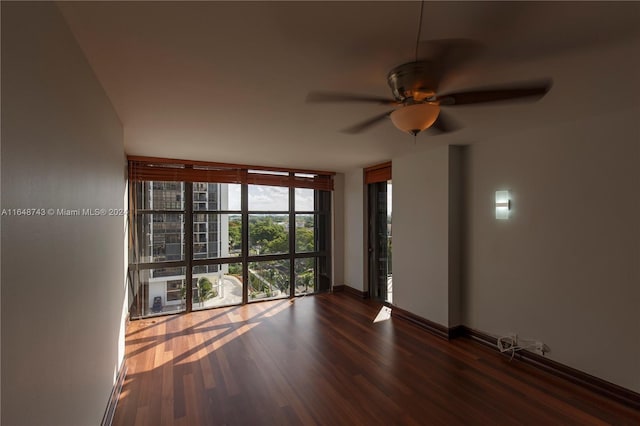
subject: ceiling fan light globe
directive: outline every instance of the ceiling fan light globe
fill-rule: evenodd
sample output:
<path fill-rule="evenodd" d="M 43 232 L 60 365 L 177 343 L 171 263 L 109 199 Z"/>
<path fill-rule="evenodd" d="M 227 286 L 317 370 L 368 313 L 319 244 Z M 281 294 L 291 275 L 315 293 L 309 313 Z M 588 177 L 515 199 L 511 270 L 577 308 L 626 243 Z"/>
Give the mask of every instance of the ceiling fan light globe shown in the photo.
<path fill-rule="evenodd" d="M 390 115 L 391 120 L 396 127 L 400 130 L 415 136 L 417 134 L 433 125 L 439 115 L 440 109 L 437 104 L 427 103 L 422 103 L 418 104 L 408 105 L 394 110 Z"/>

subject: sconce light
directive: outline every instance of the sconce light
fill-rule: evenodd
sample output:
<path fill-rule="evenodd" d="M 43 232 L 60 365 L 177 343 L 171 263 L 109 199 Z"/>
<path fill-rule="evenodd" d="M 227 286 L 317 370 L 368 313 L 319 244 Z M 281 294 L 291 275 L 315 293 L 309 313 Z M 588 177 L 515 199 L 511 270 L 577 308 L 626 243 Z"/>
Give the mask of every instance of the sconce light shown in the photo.
<path fill-rule="evenodd" d="M 496 191 L 495 196 L 495 213 L 496 219 L 501 219 L 501 220 L 509 218 L 509 213 L 511 205 L 510 196 L 509 191 L 502 190 L 504 191 Z"/>

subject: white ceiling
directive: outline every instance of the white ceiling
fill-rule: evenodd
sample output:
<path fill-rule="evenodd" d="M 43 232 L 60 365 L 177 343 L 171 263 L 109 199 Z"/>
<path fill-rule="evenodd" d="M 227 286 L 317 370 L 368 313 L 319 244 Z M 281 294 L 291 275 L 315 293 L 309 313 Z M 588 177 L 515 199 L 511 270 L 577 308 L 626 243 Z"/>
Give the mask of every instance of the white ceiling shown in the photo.
<path fill-rule="evenodd" d="M 128 154 L 325 170 L 343 171 L 385 161 L 412 148 L 413 138 L 396 130 L 389 121 L 355 137 L 338 131 L 386 110 L 384 106 L 361 104 L 305 104 L 305 97 L 310 90 L 328 90 L 390 96 L 385 74 L 396 65 L 413 60 L 420 2 L 362 2 L 60 2 L 59 7 L 122 121 L 125 131 L 125 148 Z M 557 57 L 635 36 L 640 23 L 640 3 L 426 2 L 421 39 L 470 38 L 486 45 L 485 54 L 458 74 L 443 91 L 546 77 L 554 78 L 556 86 L 542 102 L 512 106 L 461 107 L 449 110 L 465 129 L 445 136 L 418 135 L 416 143 L 466 143 L 547 117 L 545 103 L 561 103 L 556 73 Z"/>

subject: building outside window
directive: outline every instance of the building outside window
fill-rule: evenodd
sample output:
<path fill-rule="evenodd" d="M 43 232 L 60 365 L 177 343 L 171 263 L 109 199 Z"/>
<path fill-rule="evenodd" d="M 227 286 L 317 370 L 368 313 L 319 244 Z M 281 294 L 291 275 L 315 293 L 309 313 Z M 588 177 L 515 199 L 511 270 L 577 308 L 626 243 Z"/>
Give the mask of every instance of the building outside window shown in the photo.
<path fill-rule="evenodd" d="M 152 262 L 162 262 L 181 261 L 185 259 L 185 247 L 184 196 L 185 184 L 181 182 L 161 182 L 153 181 L 142 184 L 139 192 L 141 204 L 148 207 L 149 215 L 143 241 L 143 252 L 152 254 Z M 228 221 L 226 217 L 203 214 L 193 214 L 193 259 L 227 257 L 229 249 L 228 232 Z M 152 269 L 148 274 L 147 306 L 152 306 L 157 297 L 161 298 L 163 312 L 184 309 L 185 299 L 185 276 L 182 268 Z M 193 188 L 193 211 L 226 210 L 228 206 L 227 185 L 212 183 L 194 183 Z M 215 266 L 206 268 L 202 272 L 225 271 L 229 268 Z M 196 285 L 193 290 L 195 295 L 194 300 L 199 300 L 196 276 Z M 162 213 L 166 210 L 180 210 L 181 214 L 175 213 Z"/>

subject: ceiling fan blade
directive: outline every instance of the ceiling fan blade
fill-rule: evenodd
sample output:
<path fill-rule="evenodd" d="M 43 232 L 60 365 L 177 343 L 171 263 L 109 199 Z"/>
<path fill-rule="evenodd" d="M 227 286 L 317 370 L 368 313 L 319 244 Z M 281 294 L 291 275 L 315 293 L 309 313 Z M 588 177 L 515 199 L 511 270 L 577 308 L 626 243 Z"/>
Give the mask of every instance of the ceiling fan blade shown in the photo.
<path fill-rule="evenodd" d="M 478 42 L 468 39 L 442 39 L 438 40 L 428 40 L 420 43 L 420 57 L 433 63 L 433 68 L 431 77 L 436 85 L 433 89 L 437 90 L 442 83 L 449 79 L 456 69 L 460 69 L 466 63 L 471 61 L 477 57 L 479 53 L 483 50 L 483 46 Z"/>
<path fill-rule="evenodd" d="M 461 128 L 453 118 L 447 113 L 441 110 L 438 117 L 434 123 L 427 131 L 430 133 L 435 135 L 444 133 L 448 133 L 453 132 Z"/>
<path fill-rule="evenodd" d="M 352 134 L 357 134 L 362 132 L 375 125 L 380 123 L 394 111 L 392 110 L 379 115 L 373 117 L 355 125 L 348 128 L 342 130 L 343 133 Z"/>
<path fill-rule="evenodd" d="M 511 101 L 528 98 L 531 100 L 537 100 L 543 97 L 550 89 L 552 85 L 551 80 L 546 80 L 533 83 L 496 87 L 455 93 L 445 94 L 437 97 L 437 101 L 443 106 L 467 105 L 471 104 L 497 102 L 502 101 Z"/>
<path fill-rule="evenodd" d="M 314 91 L 307 94 L 306 102 L 311 103 L 334 102 L 353 102 L 376 103 L 384 105 L 395 105 L 400 103 L 392 99 L 376 96 L 334 92 Z"/>

